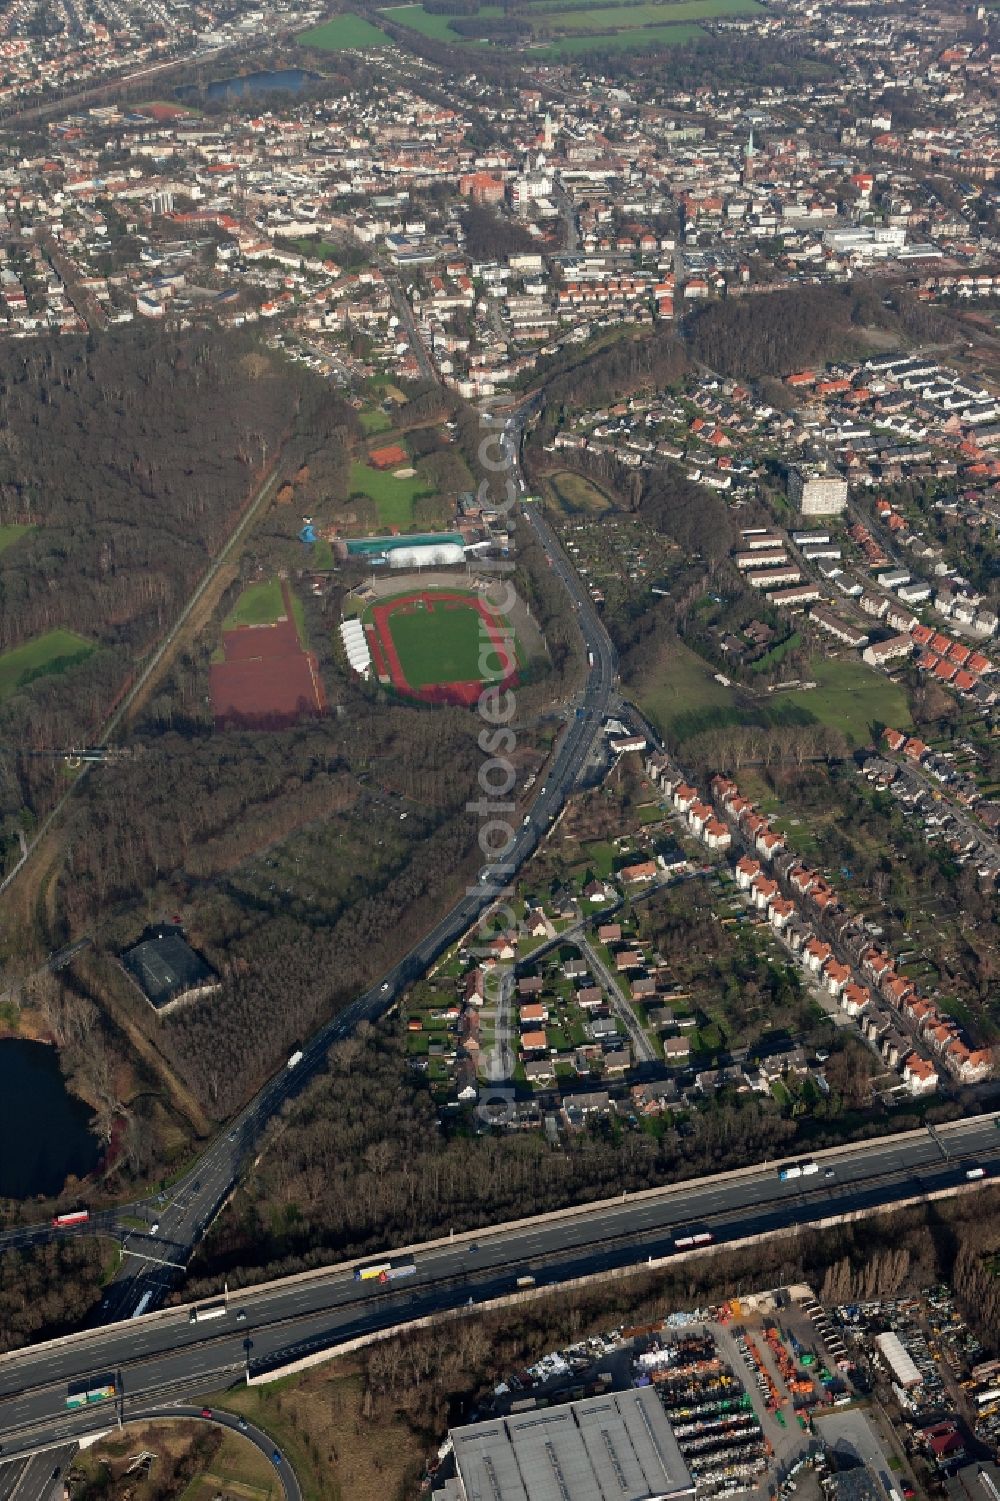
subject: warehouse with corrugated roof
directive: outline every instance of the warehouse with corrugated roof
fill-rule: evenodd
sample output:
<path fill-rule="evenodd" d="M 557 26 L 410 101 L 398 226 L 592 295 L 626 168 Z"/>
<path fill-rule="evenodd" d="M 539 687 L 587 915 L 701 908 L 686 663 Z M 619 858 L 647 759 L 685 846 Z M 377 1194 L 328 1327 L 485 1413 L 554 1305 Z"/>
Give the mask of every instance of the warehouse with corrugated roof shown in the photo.
<path fill-rule="evenodd" d="M 456 1473 L 434 1492 L 435 1501 L 565 1501 L 569 1496 L 574 1501 L 692 1501 L 695 1485 L 655 1389 L 649 1387 L 599 1396 L 551 1408 L 518 1413 L 452 1430 Z"/>
<path fill-rule="evenodd" d="M 916 1365 L 897 1335 L 893 1331 L 878 1335 L 875 1342 L 882 1359 L 889 1369 L 896 1383 L 905 1390 L 921 1384 L 922 1378 Z"/>

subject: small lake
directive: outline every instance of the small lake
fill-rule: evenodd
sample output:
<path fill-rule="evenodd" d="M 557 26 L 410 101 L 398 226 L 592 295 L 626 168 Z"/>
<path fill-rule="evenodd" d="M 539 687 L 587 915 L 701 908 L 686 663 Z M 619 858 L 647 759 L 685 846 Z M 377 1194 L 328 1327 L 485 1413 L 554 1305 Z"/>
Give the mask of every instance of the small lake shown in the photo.
<path fill-rule="evenodd" d="M 273 91 L 300 93 L 307 83 L 319 76 L 302 69 L 287 69 L 253 73 L 210 82 L 204 90 L 208 99 L 213 100 L 266 94 Z M 188 95 L 196 93 L 196 89 L 183 89 L 181 93 Z"/>
<path fill-rule="evenodd" d="M 0 1197 L 24 1199 L 38 1194 L 53 1195 L 59 1192 L 70 1173 L 82 1178 L 95 1169 L 101 1155 L 101 1144 L 88 1128 L 91 1112 L 88 1106 L 67 1092 L 54 1047 L 41 1043 L 12 1038 L 0 1040 Z"/>

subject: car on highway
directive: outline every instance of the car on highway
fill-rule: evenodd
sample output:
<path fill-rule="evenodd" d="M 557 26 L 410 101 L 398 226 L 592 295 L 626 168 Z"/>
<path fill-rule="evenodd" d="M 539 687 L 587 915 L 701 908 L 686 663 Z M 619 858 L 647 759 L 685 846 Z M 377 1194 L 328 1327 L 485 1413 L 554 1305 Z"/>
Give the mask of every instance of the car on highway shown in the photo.
<path fill-rule="evenodd" d="M 275 1465 L 280 1465 L 282 1461 L 282 1456 L 279 1450 L 275 1449 L 272 1454 L 272 1458 Z"/>
<path fill-rule="evenodd" d="M 240 1431 L 246 1433 L 249 1426 L 246 1417 L 241 1415 L 238 1421 L 238 1426 Z"/>
<path fill-rule="evenodd" d="M 387 993 L 390 987 L 388 982 L 383 982 L 380 988 L 381 993 Z"/>
<path fill-rule="evenodd" d="M 829 1180 L 835 1176 L 835 1171 L 833 1167 L 829 1167 L 825 1169 L 824 1177 Z"/>
<path fill-rule="evenodd" d="M 247 1313 L 245 1309 L 241 1309 L 237 1311 L 236 1318 L 237 1322 L 245 1322 L 247 1318 Z"/>
<path fill-rule="evenodd" d="M 201 1416 L 207 1419 L 212 1418 L 213 1414 L 212 1408 L 206 1406 L 201 1409 Z"/>
<path fill-rule="evenodd" d="M 160 1222 L 156 1221 L 151 1224 L 150 1229 L 150 1235 L 156 1235 L 159 1230 L 159 1223 Z"/>

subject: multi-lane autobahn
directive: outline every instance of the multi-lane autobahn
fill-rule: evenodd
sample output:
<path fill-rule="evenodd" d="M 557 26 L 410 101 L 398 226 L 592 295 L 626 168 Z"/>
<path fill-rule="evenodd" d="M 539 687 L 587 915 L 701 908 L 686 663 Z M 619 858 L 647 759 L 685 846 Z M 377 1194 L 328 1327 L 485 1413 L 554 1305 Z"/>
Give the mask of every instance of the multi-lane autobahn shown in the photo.
<path fill-rule="evenodd" d="M 816 1172 L 782 1183 L 774 1163 L 600 1203 L 577 1210 L 441 1240 L 387 1255 L 412 1255 L 415 1272 L 393 1285 L 356 1279 L 354 1265 L 329 1268 L 230 1295 L 224 1315 L 192 1323 L 187 1308 L 169 1309 L 0 1358 L 0 1427 L 7 1456 L 58 1443 L 173 1400 L 189 1399 L 362 1335 L 515 1293 L 519 1279 L 531 1278 L 536 1287 L 555 1287 L 579 1278 L 680 1255 L 676 1242 L 696 1233 L 722 1245 L 884 1208 L 930 1194 L 971 1191 L 1000 1174 L 1000 1133 L 993 1115 L 815 1154 Z M 68 1383 L 111 1374 L 120 1394 L 115 1402 L 73 1414 L 65 1409 Z M 780 1270 L 780 1242 L 775 1242 L 775 1272 Z M 384 1261 L 382 1255 L 371 1255 L 363 1265 Z M 970 1180 L 968 1173 L 981 1169 L 986 1176 Z"/>

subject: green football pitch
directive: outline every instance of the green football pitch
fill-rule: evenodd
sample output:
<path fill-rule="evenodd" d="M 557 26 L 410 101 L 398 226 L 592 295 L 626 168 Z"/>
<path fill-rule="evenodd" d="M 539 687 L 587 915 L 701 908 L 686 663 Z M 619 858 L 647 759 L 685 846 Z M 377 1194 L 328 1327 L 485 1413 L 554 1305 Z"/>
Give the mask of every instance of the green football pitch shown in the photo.
<path fill-rule="evenodd" d="M 441 602 L 431 607 L 419 607 L 411 611 L 393 611 L 388 618 L 389 631 L 407 682 L 414 691 L 432 685 L 489 680 L 504 677 L 504 665 L 494 651 L 487 651 L 487 641 L 481 615 L 472 605 Z"/>

